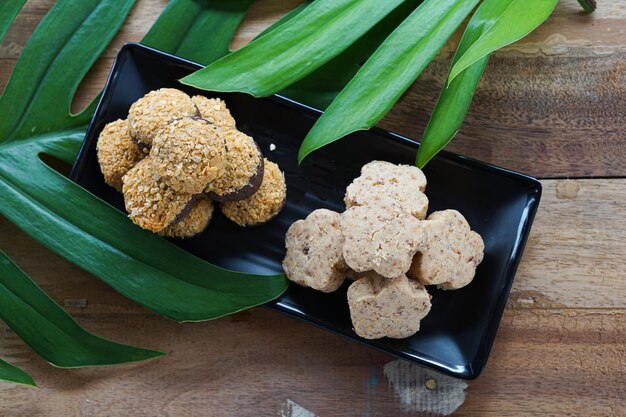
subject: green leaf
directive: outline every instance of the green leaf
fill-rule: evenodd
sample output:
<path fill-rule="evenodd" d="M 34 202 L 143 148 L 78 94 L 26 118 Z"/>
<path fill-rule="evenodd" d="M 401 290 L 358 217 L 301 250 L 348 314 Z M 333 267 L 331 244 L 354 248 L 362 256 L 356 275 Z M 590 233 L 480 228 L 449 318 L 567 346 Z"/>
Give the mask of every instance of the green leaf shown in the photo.
<path fill-rule="evenodd" d="M 21 384 L 33 386 L 36 386 L 35 382 L 29 374 L 22 370 L 0 359 L 0 380 Z"/>
<path fill-rule="evenodd" d="M 231 40 L 250 5 L 255 0 L 174 0 L 169 4 L 143 39 L 142 44 L 153 47 L 178 56 L 204 64 L 208 64 L 220 58 L 228 53 Z"/>
<path fill-rule="evenodd" d="M 410 86 L 475 6 L 478 0 L 426 0 L 386 39 L 331 104 L 326 111 L 318 120 L 303 142 L 298 157 L 300 162 L 313 151 L 357 130 L 370 128 L 382 118 L 397 101 L 405 90 Z"/>
<path fill-rule="evenodd" d="M 63 109 L 65 122 L 60 123 L 57 110 L 38 114 L 34 105 L 21 106 L 21 98 L 4 95 L 0 100 L 0 106 L 13 104 L 26 128 L 38 118 L 50 133 L 0 144 L 0 192 L 3 196 L 0 211 L 24 231 L 57 253 L 96 275 L 126 296 L 167 317 L 181 321 L 208 320 L 264 303 L 279 296 L 288 286 L 284 275 L 264 277 L 227 271 L 204 262 L 163 239 L 133 225 L 126 216 L 43 164 L 37 155 L 46 153 L 72 164 L 84 136 L 84 127 L 73 130 L 61 130 L 64 125 L 74 126 L 80 117 L 70 117 L 67 108 Z M 49 59 L 53 67 L 67 59 L 66 53 L 79 45 L 97 55 L 95 45 L 102 43 L 103 39 L 95 39 L 83 26 L 107 26 L 113 29 L 106 35 L 112 37 L 124 19 L 125 13 L 111 13 L 113 2 L 103 0 L 94 7 L 86 21 L 69 37 L 52 37 L 47 46 L 60 54 Z M 55 5 L 36 30 L 36 35 L 28 44 L 20 61 L 32 59 L 26 52 L 40 49 L 42 40 L 59 29 L 60 21 L 76 28 L 82 15 L 70 7 L 72 0 L 64 0 Z M 47 72 L 43 82 L 61 85 L 77 73 L 85 73 L 91 63 L 85 61 L 85 65 L 73 66 L 69 73 Z M 58 91 L 49 87 L 36 92 L 38 101 L 58 107 Z M 185 45 L 191 39 L 200 46 L 208 42 L 196 30 L 175 35 L 180 44 Z M 22 81 L 29 79 L 28 67 L 21 65 L 15 71 L 13 78 Z M 169 18 L 161 21 L 159 31 L 167 32 L 174 27 L 175 20 L 167 20 L 176 15 L 169 14 Z M 151 45 L 158 48 L 170 38 L 153 35 Z M 0 129 L 6 129 L 12 120 L 0 119 Z M 238 24 L 238 20 L 230 19 L 231 33 Z M 68 103 L 73 92 L 64 92 Z M 212 27 L 205 27 L 206 35 L 210 35 Z M 201 12 L 201 21 L 206 21 L 207 16 Z M 175 4 L 190 5 L 179 0 Z"/>
<path fill-rule="evenodd" d="M 499 13 L 493 13 L 493 19 L 484 22 L 485 27 L 482 31 L 480 38 L 475 41 L 457 61 L 452 68 L 448 80 L 448 84 L 466 68 L 492 52 L 504 46 L 512 43 L 522 38 L 531 32 L 548 18 L 557 4 L 557 0 L 501 0 L 507 7 Z M 492 2 L 493 7 L 501 10 L 502 6 Z"/>
<path fill-rule="evenodd" d="M 370 56 L 398 25 L 420 4 L 423 0 L 407 0 L 343 52 L 304 78 L 299 80 L 280 92 L 280 94 L 319 109 L 325 109 L 348 83 Z"/>
<path fill-rule="evenodd" d="M 429 160 L 449 143 L 460 128 L 471 103 L 473 95 L 488 61 L 489 54 L 468 67 L 463 71 L 443 89 L 441 93 L 422 137 L 421 143 L 416 156 L 416 165 L 422 169 Z M 452 62 L 451 69 L 458 60 L 481 36 L 489 27 L 489 23 L 494 21 L 508 8 L 508 2 L 500 0 L 484 0 L 471 18 L 465 30 Z"/>
<path fill-rule="evenodd" d="M 586 12 L 590 13 L 596 10 L 597 5 L 595 0 L 578 0 L 579 3 L 583 8 Z"/>
<path fill-rule="evenodd" d="M 202 89 L 216 91 L 241 91 L 257 96 L 266 96 L 279 91 L 318 68 L 351 45 L 379 21 L 401 4 L 404 0 L 387 0 L 383 2 L 379 0 L 317 0 L 294 17 L 265 35 L 254 40 L 247 45 L 181 80 L 185 84 Z"/>
<path fill-rule="evenodd" d="M 0 113 L 2 117 L 0 124 L 0 141 L 17 138 L 22 138 L 45 132 L 84 125 L 91 117 L 94 106 L 90 107 L 77 116 L 71 116 L 69 112 L 73 95 L 83 77 L 120 27 L 135 0 L 60 0 L 51 9 L 34 32 L 19 58 L 12 75 L 0 100 Z"/>
<path fill-rule="evenodd" d="M 162 315 L 180 321 L 198 321 L 212 319 L 265 303 L 281 295 L 289 284 L 283 275 L 261 276 L 229 271 L 207 263 L 154 234 L 136 227 L 125 215 L 42 163 L 38 155 L 45 153 L 67 162 L 72 160 L 82 141 L 84 131 L 77 130 L 46 135 L 28 140 L 6 143 L 0 147 L 0 193 L 3 197 L 0 212 L 25 232 L 58 254 L 97 276 L 124 295 Z"/>
<path fill-rule="evenodd" d="M 60 367 L 74 367 L 108 365 L 145 360 L 163 355 L 161 352 L 143 349 L 117 343 L 95 336 L 82 328 L 59 306 L 51 299 L 22 271 L 0 250 L 0 318 L 27 344 L 38 354 L 54 365 Z"/>
<path fill-rule="evenodd" d="M 6 34 L 6 33 L 18 14 L 21 9 L 26 2 L 26 0 L 3 0 L 0 4 L 0 43 Z"/>

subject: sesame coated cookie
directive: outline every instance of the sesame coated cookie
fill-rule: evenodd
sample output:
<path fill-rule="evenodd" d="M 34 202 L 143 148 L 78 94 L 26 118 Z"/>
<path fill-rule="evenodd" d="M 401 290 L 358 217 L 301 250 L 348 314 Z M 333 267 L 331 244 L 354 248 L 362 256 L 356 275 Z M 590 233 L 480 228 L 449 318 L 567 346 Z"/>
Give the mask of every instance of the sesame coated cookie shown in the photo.
<path fill-rule="evenodd" d="M 206 119 L 224 132 L 231 130 L 236 129 L 236 123 L 224 101 L 218 98 L 209 98 L 199 95 L 191 97 L 193 102 L 199 110 L 201 117 Z"/>
<path fill-rule="evenodd" d="M 359 279 L 350 285 L 347 295 L 351 318 L 354 329 L 358 336 L 368 339 L 375 339 L 386 337 L 401 339 L 408 337 L 416 333 L 420 327 L 420 322 L 428 313 L 431 307 L 430 296 L 422 284 L 408 279 L 405 275 L 390 279 L 373 276 Z"/>
<path fill-rule="evenodd" d="M 155 232 L 159 232 L 172 223 L 192 200 L 192 195 L 187 193 L 178 193 L 164 182 L 159 174 L 155 172 L 149 158 L 145 158 L 123 176 L 123 191 L 125 206 L 131 220 L 140 227 Z"/>
<path fill-rule="evenodd" d="M 341 215 L 340 224 L 345 240 L 343 251 L 344 258 L 348 266 L 358 273 L 372 270 L 386 278 L 393 278 L 405 274 L 409 269 L 415 253 L 424 245 L 425 233 L 420 220 L 407 213 L 397 201 L 387 197 L 363 206 L 352 206 Z"/>
<path fill-rule="evenodd" d="M 195 194 L 203 192 L 207 185 L 223 174 L 226 149 L 224 139 L 220 131 L 204 119 L 196 117 L 184 117 L 176 120 L 161 129 L 154 138 L 153 144 L 150 155 L 155 171 L 161 175 L 166 183 L 179 192 Z"/>
<path fill-rule="evenodd" d="M 241 226 L 250 226 L 262 224 L 272 219 L 281 211 L 285 204 L 286 198 L 286 185 L 284 176 L 277 164 L 264 159 L 264 171 L 262 184 L 256 192 L 248 198 L 243 200 L 221 203 L 221 209 L 224 215 L 231 220 Z"/>
<path fill-rule="evenodd" d="M 188 238 L 193 237 L 203 232 L 206 228 L 211 220 L 214 208 L 212 202 L 206 197 L 199 196 L 194 198 L 187 213 L 182 212 L 185 214 L 180 220 L 176 220 L 160 232 L 161 235 L 173 238 Z"/>
<path fill-rule="evenodd" d="M 169 88 L 163 88 L 148 93 L 143 97 L 131 105 L 128 116 L 129 130 L 131 137 L 138 143 L 150 147 L 154 138 L 159 130 L 176 119 L 183 117 L 198 116 L 198 110 L 188 95 L 180 90 Z"/>
<path fill-rule="evenodd" d="M 465 218 L 456 210 L 445 210 L 432 213 L 424 223 L 428 238 L 426 247 L 415 255 L 408 277 L 416 279 L 425 285 L 436 285 L 443 289 L 456 289 L 466 286 L 473 280 L 477 265 L 483 260 L 484 244 L 479 234 L 471 230 L 469 225 Z"/>
<path fill-rule="evenodd" d="M 346 265 L 342 255 L 343 237 L 339 224 L 340 213 L 325 209 L 319 209 L 314 211 L 303 220 L 299 220 L 292 224 L 286 233 L 286 256 L 283 262 L 283 268 L 288 279 L 298 284 L 324 292 L 333 292 L 341 286 L 345 277 Z"/>
<path fill-rule="evenodd" d="M 107 184 L 115 188 L 120 192 L 122 189 L 122 177 L 141 160 L 147 155 L 142 151 L 138 145 L 133 141 L 128 132 L 128 124 L 126 120 L 117 120 L 106 125 L 99 136 L 97 144 L 97 156 L 101 171 Z"/>
<path fill-rule="evenodd" d="M 263 155 L 253 138 L 237 130 L 230 130 L 223 134 L 226 145 L 226 152 L 224 160 L 224 173 L 213 182 L 209 184 L 208 191 L 209 196 L 214 200 L 219 202 L 234 201 L 245 199 L 249 197 L 256 192 L 262 183 L 264 167 Z"/>
<path fill-rule="evenodd" d="M 347 208 L 366 205 L 374 201 L 390 197 L 398 201 L 404 209 L 418 219 L 424 219 L 428 208 L 428 199 L 423 192 L 426 187 L 426 178 L 421 170 L 414 166 L 393 164 L 385 161 L 372 161 L 362 167 L 360 176 L 355 179 L 347 188 L 344 200 Z"/>

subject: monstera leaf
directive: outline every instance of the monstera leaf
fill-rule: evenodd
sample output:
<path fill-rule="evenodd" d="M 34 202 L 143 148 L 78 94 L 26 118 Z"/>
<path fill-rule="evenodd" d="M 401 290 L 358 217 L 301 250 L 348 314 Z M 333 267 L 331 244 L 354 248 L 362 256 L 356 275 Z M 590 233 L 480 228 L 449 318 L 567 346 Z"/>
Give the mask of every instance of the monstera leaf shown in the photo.
<path fill-rule="evenodd" d="M 133 4 L 133 0 L 60 0 L 52 8 L 35 31 L 22 53 L 0 100 L 0 168 L 0 212 L 28 234 L 62 256 L 94 274 L 128 297 L 167 317 L 181 321 L 196 321 L 212 319 L 266 302 L 280 295 L 288 287 L 284 275 L 256 276 L 224 270 L 190 255 L 169 242 L 134 226 L 125 216 L 43 163 L 39 155 L 48 154 L 69 164 L 74 161 L 95 106 L 93 103 L 78 114 L 70 114 L 69 110 L 73 95 L 81 80 L 120 27 Z M 74 322 L 14 265 L 0 272 L 5 280 L 20 278 L 25 283 L 18 294 L 8 291 L 6 297 L 15 304 L 0 303 L 0 311 L 20 318 L 34 313 L 39 320 L 9 320 L 7 315 L 0 315 L 35 351 L 59 366 L 80 366 L 117 363 L 151 358 L 161 353 L 117 344 L 99 338 L 83 330 Z M 145 38 L 151 46 L 207 63 L 227 53 L 230 39 L 251 1 L 221 2 L 177 0 L 171 3 Z M 3 362 L 0 378 L 29 383 L 19 370 Z M 0 6 L 0 14 L 13 18 L 23 2 L 8 2 Z M 72 357 L 59 357 L 64 351 Z M 180 21 L 181 14 L 191 20 Z"/>

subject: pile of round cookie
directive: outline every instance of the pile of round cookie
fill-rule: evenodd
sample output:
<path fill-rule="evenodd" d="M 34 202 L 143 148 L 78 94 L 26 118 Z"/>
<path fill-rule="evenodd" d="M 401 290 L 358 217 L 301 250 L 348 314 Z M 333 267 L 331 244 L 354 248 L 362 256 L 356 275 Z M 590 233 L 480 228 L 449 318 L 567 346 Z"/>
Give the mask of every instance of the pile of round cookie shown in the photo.
<path fill-rule="evenodd" d="M 421 170 L 414 166 L 398 165 L 382 161 L 373 161 L 362 167 L 361 174 L 347 188 L 345 196 L 346 211 L 341 214 L 327 209 L 314 210 L 306 219 L 291 224 L 286 236 L 286 255 L 283 264 L 286 276 L 298 284 L 325 292 L 336 291 L 347 277 L 354 280 L 348 290 L 347 296 L 354 330 L 359 336 L 369 339 L 387 337 L 403 339 L 419 331 L 420 322 L 431 309 L 431 298 L 424 285 L 436 285 L 440 289 L 451 290 L 466 286 L 472 281 L 477 266 L 483 259 L 484 244 L 480 235 L 473 231 L 463 216 L 456 210 L 436 211 L 426 218 L 428 199 L 425 194 L 426 178 Z"/>
<path fill-rule="evenodd" d="M 125 206 L 131 220 L 140 227 L 168 237 L 183 238 L 195 236 L 205 230 L 213 215 L 213 201 L 218 202 L 224 215 L 242 227 L 266 223 L 280 212 L 286 200 L 286 188 L 284 176 L 276 164 L 265 159 L 253 138 L 237 130 L 234 119 L 222 99 L 191 96 L 177 89 L 166 88 L 150 92 L 131 105 L 127 120 L 118 120 L 106 125 L 98 138 L 97 153 L 99 164 L 106 183 L 123 193 Z"/>

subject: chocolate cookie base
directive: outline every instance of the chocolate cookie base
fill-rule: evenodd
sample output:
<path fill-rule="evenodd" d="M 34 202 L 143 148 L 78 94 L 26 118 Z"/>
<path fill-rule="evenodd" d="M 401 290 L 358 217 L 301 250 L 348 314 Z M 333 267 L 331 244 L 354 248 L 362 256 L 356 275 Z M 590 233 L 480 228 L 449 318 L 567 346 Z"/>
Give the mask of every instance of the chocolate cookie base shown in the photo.
<path fill-rule="evenodd" d="M 221 203 L 226 202 L 239 201 L 248 198 L 254 194 L 261 186 L 264 174 L 264 159 L 261 153 L 260 162 L 257 167 L 257 170 L 249 180 L 247 184 L 235 191 L 220 195 L 212 191 L 205 193 L 213 200 Z M 257 148 L 259 149 L 259 153 L 261 152 L 257 143 Z"/>

